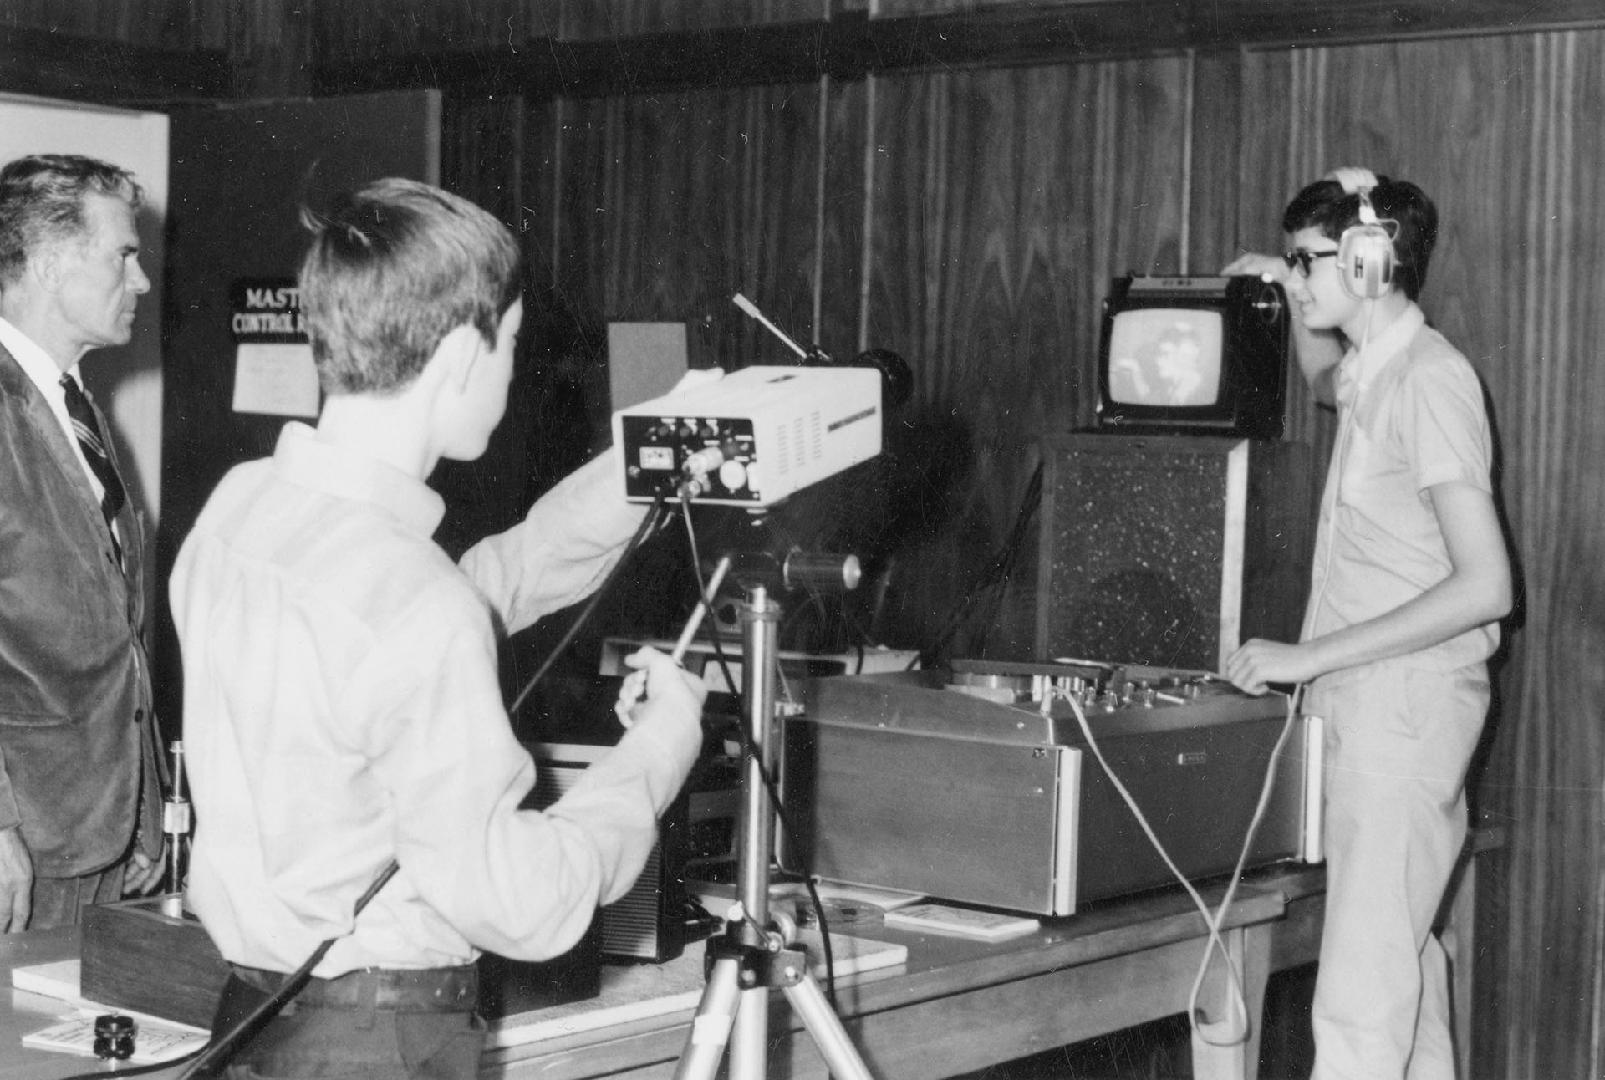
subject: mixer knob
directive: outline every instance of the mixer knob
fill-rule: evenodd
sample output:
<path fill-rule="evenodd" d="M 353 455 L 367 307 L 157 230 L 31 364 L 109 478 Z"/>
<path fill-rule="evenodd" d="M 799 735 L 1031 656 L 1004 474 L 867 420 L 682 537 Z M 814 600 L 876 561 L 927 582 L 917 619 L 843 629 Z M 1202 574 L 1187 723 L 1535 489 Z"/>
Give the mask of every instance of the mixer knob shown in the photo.
<path fill-rule="evenodd" d="M 720 481 L 728 491 L 739 491 L 745 486 L 747 478 L 747 469 L 740 461 L 727 460 L 720 467 L 718 473 Z"/>

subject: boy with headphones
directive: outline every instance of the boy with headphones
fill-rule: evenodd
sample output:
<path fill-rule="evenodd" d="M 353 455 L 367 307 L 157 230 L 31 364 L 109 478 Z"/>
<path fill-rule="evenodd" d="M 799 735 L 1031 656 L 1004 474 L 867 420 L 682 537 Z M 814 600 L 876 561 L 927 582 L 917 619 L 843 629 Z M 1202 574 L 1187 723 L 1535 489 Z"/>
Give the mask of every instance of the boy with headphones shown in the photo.
<path fill-rule="evenodd" d="M 1304 684 L 1304 710 L 1326 718 L 1325 765 L 1327 900 L 1313 1015 L 1317 1080 L 1455 1077 L 1446 956 L 1431 927 L 1468 830 L 1464 778 L 1490 703 L 1486 665 L 1513 597 L 1509 564 L 1491 486 L 1492 440 L 1480 382 L 1465 357 L 1427 323 L 1417 302 L 1437 232 L 1436 208 L 1418 186 L 1344 168 L 1300 190 L 1282 217 L 1290 250 L 1280 258 L 1249 254 L 1229 264 L 1222 273 L 1264 275 L 1283 282 L 1292 303 L 1300 366 L 1320 401 L 1337 406 L 1339 423 L 1321 507 L 1309 602 L 1299 643 L 1249 640 L 1228 659 L 1224 673 L 1243 691 L 1262 694 L 1270 683 Z"/>

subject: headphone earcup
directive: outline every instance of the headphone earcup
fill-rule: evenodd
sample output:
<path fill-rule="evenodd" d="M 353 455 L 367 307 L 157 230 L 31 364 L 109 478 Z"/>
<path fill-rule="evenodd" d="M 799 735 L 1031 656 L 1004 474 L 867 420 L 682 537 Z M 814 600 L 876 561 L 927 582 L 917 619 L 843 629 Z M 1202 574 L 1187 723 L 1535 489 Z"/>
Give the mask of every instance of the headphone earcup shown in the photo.
<path fill-rule="evenodd" d="M 1385 227 L 1377 223 L 1358 223 L 1345 230 L 1340 238 L 1337 260 L 1345 287 L 1351 295 L 1359 299 L 1377 299 L 1386 295 L 1391 289 L 1395 265 L 1395 258 L 1392 237 Z"/>

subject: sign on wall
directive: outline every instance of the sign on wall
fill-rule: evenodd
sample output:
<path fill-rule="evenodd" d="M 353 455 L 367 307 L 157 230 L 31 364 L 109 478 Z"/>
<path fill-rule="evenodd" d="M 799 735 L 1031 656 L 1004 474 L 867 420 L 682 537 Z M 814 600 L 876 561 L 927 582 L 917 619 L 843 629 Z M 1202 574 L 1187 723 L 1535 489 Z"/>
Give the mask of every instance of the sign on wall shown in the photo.
<path fill-rule="evenodd" d="M 318 380 L 304 326 L 297 283 L 291 278 L 249 278 L 237 280 L 231 288 L 231 331 L 235 344 L 235 375 L 232 408 L 236 412 L 315 419 L 319 410 Z"/>

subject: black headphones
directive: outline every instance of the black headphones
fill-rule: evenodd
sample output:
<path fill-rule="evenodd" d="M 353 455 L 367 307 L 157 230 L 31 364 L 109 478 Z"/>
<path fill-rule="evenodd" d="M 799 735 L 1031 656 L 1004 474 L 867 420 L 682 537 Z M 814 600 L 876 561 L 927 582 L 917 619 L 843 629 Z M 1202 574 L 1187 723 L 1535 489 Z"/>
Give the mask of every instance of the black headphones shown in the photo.
<path fill-rule="evenodd" d="M 1344 286 L 1351 296 L 1364 300 L 1381 298 L 1391 291 L 1396 264 L 1396 256 L 1393 241 L 1398 222 L 1379 220 L 1370 200 L 1370 192 L 1379 185 L 1376 175 L 1367 168 L 1345 167 L 1335 170 L 1327 177 L 1340 183 L 1346 193 L 1357 195 L 1359 200 L 1359 220 L 1340 235 L 1337 261 Z"/>

